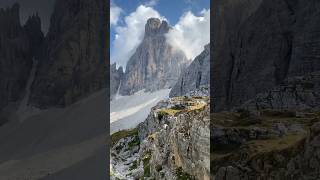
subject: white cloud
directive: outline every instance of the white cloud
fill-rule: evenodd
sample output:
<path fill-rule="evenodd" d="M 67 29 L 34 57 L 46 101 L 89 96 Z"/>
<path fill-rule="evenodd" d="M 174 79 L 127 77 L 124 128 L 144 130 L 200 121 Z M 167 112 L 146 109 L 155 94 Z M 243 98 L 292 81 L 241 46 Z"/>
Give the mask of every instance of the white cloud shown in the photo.
<path fill-rule="evenodd" d="M 150 7 L 147 7 L 141 4 L 136 10 L 124 18 L 124 26 L 115 26 L 116 35 L 115 39 L 112 45 L 114 50 L 111 55 L 112 63 L 116 62 L 118 67 L 122 65 L 125 69 L 126 64 L 129 59 L 133 54 L 137 47 L 139 45 L 143 38 L 145 25 L 148 19 L 152 17 L 163 19 L 157 11 Z"/>
<path fill-rule="evenodd" d="M 111 4 L 110 11 L 110 25 L 117 25 L 117 24 L 119 20 L 120 14 L 122 13 L 122 9 L 119 7 L 115 5 Z"/>
<path fill-rule="evenodd" d="M 157 5 L 157 4 L 159 0 L 150 0 L 146 2 L 145 5 L 146 6 L 152 7 L 153 6 Z"/>
<path fill-rule="evenodd" d="M 180 17 L 179 21 L 167 35 L 167 41 L 173 46 L 182 49 L 185 53 L 188 59 L 194 59 L 198 55 L 204 50 L 204 46 L 210 42 L 210 9 L 201 11 L 199 16 L 194 15 L 193 13 L 189 11 L 185 13 Z"/>

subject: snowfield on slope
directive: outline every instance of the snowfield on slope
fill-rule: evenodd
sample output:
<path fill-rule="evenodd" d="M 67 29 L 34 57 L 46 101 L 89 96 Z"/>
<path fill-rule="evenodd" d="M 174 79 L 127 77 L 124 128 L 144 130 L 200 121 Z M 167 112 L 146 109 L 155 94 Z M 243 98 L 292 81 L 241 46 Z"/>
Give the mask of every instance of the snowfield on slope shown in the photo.
<path fill-rule="evenodd" d="M 150 112 L 151 108 L 157 104 L 161 100 L 169 98 L 169 93 L 171 89 L 164 89 L 159 91 L 151 92 L 146 92 L 142 90 L 130 96 L 123 96 L 117 95 L 110 103 L 110 135 L 120 130 L 133 128 L 137 126 L 141 122 L 145 120 Z"/>

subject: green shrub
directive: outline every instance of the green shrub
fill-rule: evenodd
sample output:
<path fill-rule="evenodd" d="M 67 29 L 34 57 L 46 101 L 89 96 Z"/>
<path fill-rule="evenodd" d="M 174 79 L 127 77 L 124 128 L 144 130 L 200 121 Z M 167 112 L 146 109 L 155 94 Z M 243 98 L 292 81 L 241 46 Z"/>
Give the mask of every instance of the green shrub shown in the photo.
<path fill-rule="evenodd" d="M 125 130 L 119 131 L 111 135 L 111 143 L 112 147 L 114 145 L 121 139 L 132 136 L 137 136 L 138 134 L 138 130 L 139 129 L 135 128 L 130 130 Z"/>

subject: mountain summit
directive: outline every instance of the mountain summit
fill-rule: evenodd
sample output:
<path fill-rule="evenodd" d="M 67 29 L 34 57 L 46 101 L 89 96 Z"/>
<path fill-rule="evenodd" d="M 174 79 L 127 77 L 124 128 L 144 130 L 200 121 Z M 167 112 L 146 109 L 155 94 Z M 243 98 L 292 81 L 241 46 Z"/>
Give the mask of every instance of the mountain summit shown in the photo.
<path fill-rule="evenodd" d="M 149 18 L 147 22 L 145 28 L 145 37 L 160 35 L 162 35 L 169 32 L 170 28 L 170 27 L 166 21 L 165 20 L 161 21 L 160 19 L 156 18 Z"/>
<path fill-rule="evenodd" d="M 149 18 L 145 26 L 145 34 L 143 40 L 127 63 L 126 70 L 124 77 L 123 82 L 120 89 L 120 94 L 125 95 L 129 95 L 134 93 L 140 90 L 145 89 L 151 91 L 172 87 L 177 81 L 179 76 L 188 64 L 189 62 L 182 50 L 177 49 L 168 44 L 166 40 L 166 33 L 169 33 L 170 27 L 166 21 L 162 21 L 157 18 Z"/>

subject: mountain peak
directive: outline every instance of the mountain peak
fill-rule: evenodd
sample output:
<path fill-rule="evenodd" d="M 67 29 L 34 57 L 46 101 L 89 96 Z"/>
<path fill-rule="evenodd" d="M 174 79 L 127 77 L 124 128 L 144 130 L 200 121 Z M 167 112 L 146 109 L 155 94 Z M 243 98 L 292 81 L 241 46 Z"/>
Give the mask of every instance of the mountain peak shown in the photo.
<path fill-rule="evenodd" d="M 189 63 L 183 51 L 174 49 L 166 40 L 165 36 L 171 28 L 167 21 L 156 18 L 149 18 L 145 26 L 145 34 L 144 38 L 128 61 L 126 67 L 124 78 L 121 84 L 120 91 L 120 95 L 131 95 L 139 91 L 144 89 L 147 91 L 154 91 L 162 89 L 167 89 L 173 86 L 176 82 L 181 73 Z"/>
<path fill-rule="evenodd" d="M 151 36 L 159 34 L 164 34 L 168 32 L 170 28 L 170 27 L 167 22 L 168 21 L 162 20 L 162 21 L 158 18 L 149 18 L 145 26 L 145 36 Z"/>
<path fill-rule="evenodd" d="M 20 20 L 19 13 L 20 5 L 17 3 L 11 6 L 13 7 L 1 8 L 0 9 L 0 26 L 3 27 L 9 26 L 11 27 L 15 27 L 20 26 Z"/>

